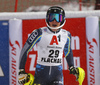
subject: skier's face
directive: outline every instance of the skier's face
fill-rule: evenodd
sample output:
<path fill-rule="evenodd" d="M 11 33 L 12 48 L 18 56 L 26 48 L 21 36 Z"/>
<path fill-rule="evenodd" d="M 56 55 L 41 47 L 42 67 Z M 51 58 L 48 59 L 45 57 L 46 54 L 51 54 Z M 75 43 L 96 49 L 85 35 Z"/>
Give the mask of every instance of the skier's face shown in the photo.
<path fill-rule="evenodd" d="M 60 22 L 57 22 L 55 19 L 51 22 L 49 22 L 50 27 L 59 27 L 60 26 Z M 51 30 L 52 30 L 52 29 L 51 28 Z"/>

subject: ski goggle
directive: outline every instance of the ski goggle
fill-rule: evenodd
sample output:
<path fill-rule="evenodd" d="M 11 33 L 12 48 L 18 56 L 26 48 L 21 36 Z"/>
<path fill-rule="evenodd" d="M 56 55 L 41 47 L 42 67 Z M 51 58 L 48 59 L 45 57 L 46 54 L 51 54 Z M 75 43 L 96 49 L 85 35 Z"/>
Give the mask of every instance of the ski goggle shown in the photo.
<path fill-rule="evenodd" d="M 48 19 L 50 23 L 51 22 L 55 19 L 57 22 L 62 22 L 64 19 L 64 17 L 60 14 L 52 13 L 48 15 Z"/>

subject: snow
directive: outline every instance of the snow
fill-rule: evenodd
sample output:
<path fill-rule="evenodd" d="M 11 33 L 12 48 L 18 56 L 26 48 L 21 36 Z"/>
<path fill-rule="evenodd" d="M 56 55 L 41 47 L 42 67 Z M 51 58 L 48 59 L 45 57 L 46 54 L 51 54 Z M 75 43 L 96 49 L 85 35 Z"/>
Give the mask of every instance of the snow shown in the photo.
<path fill-rule="evenodd" d="M 60 6 L 66 11 L 80 11 L 79 8 L 79 4 L 77 2 L 74 2 L 65 4 L 61 5 L 57 5 Z M 44 5 L 42 6 L 32 6 L 28 8 L 25 10 L 26 12 L 39 11 L 45 11 L 51 6 Z M 88 6 L 83 6 L 82 4 L 81 9 L 81 11 L 94 10 L 95 5 L 94 7 L 94 5 Z"/>

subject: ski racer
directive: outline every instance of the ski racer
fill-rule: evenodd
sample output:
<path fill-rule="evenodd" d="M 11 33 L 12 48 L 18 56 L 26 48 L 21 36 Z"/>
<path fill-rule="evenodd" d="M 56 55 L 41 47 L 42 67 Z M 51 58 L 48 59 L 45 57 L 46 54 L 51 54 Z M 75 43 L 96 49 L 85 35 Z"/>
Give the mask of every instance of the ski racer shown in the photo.
<path fill-rule="evenodd" d="M 37 63 L 34 78 L 34 83 L 31 85 L 64 85 L 63 80 L 62 65 L 62 61 L 63 51 L 69 67 L 70 73 L 75 75 L 78 79 L 79 72 L 78 69 L 74 67 L 73 57 L 73 53 L 71 47 L 71 33 L 68 31 L 62 28 L 64 25 L 66 21 L 65 18 L 65 13 L 64 9 L 58 6 L 51 6 L 47 11 L 46 17 L 46 21 L 47 27 L 44 27 L 34 30 L 28 38 L 23 48 L 22 49 L 20 57 L 19 75 L 20 79 L 18 82 L 21 84 L 24 84 L 27 78 L 27 73 L 25 71 L 25 64 L 27 59 L 27 55 L 29 51 L 33 48 L 35 44 L 37 44 L 38 54 Z"/>

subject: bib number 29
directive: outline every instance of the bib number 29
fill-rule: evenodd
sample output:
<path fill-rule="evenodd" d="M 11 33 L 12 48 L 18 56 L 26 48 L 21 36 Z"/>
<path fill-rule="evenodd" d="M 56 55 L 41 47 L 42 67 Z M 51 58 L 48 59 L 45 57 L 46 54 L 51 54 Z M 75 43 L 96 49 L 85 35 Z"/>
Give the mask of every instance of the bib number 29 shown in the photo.
<path fill-rule="evenodd" d="M 55 57 L 56 59 L 59 55 L 59 50 L 50 50 L 49 53 L 50 53 L 49 56 L 51 58 Z"/>

